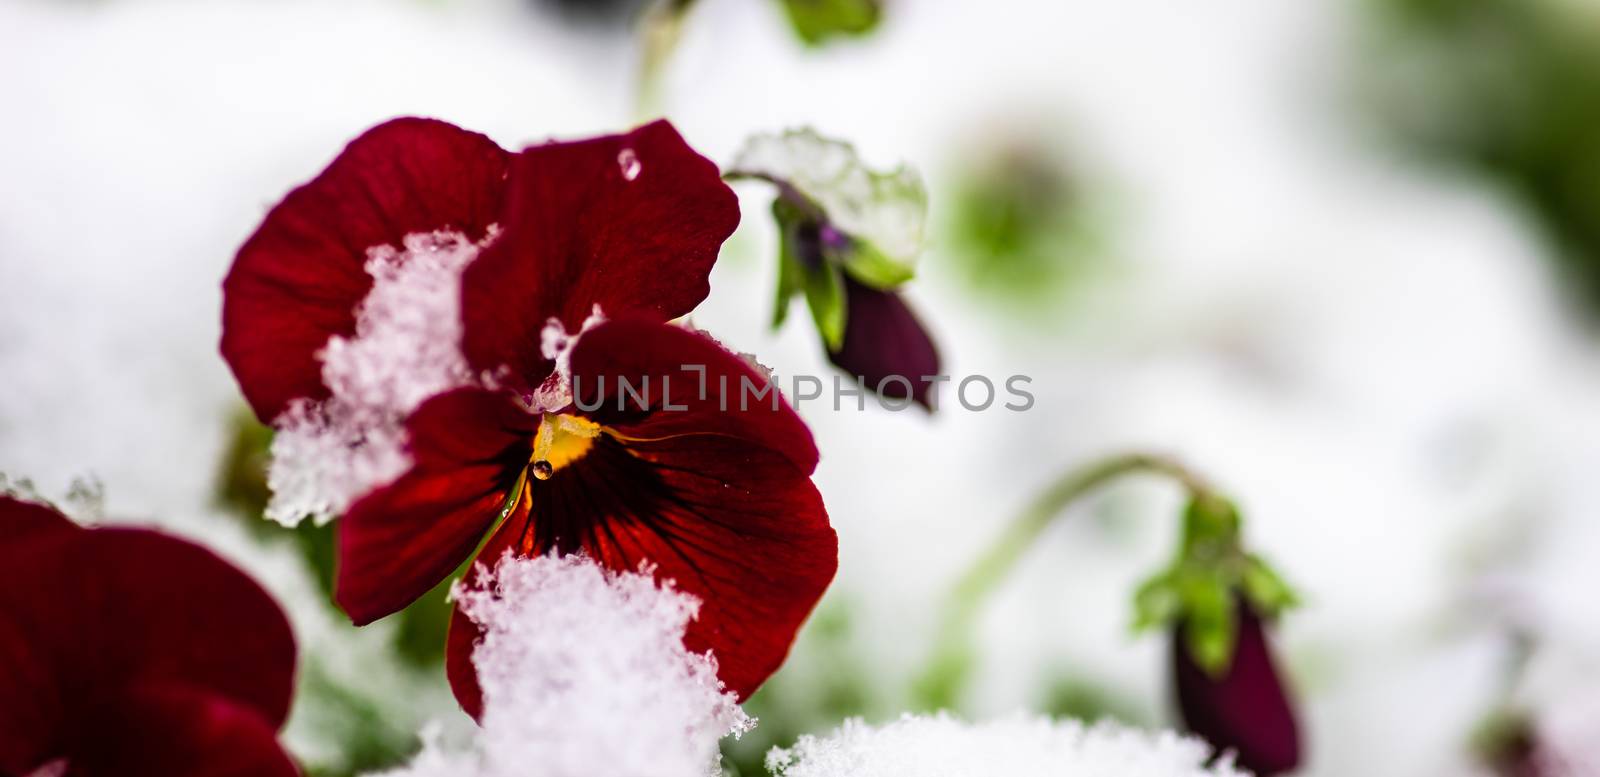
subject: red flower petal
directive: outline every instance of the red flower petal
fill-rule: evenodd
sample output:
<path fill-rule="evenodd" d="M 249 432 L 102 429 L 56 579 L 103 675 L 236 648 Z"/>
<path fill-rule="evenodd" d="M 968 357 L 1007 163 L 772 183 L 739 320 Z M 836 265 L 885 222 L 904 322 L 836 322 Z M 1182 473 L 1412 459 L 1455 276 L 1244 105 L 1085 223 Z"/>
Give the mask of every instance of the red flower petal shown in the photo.
<path fill-rule="evenodd" d="M 558 317 L 570 333 L 576 331 L 598 303 L 609 318 L 637 314 L 663 321 L 689 313 L 708 293 L 708 275 L 723 242 L 740 220 L 736 198 L 712 162 L 694 152 L 668 122 L 658 121 L 622 135 L 529 147 L 513 160 L 503 235 L 466 270 L 463 280 L 464 354 L 475 368 L 488 371 L 507 364 L 526 387 L 538 386 L 552 366 L 541 354 L 541 331 L 550 317 Z"/>
<path fill-rule="evenodd" d="M 654 564 L 658 579 L 669 579 L 702 601 L 699 619 L 690 626 L 685 642 L 690 651 L 713 650 L 723 682 L 742 699 L 755 690 L 783 661 L 799 627 L 829 584 L 837 568 L 837 540 L 810 476 L 817 454 L 804 425 L 787 405 L 753 404 L 741 412 L 735 397 L 726 412 L 719 410 L 718 375 L 758 378 L 754 369 L 703 335 L 667 325 L 636 321 L 607 323 L 586 333 L 573 353 L 574 376 L 582 383 L 607 374 L 607 396 L 614 396 L 616 376 L 627 373 L 632 383 L 653 372 L 646 413 L 615 410 L 615 399 L 587 415 L 618 435 L 602 434 L 586 455 L 554 473 L 550 480 L 527 482 L 529 511 L 510 516 L 478 556 L 492 566 L 508 548 L 521 555 L 585 550 L 611 569 L 637 571 L 642 563 Z M 470 658 L 478 630 L 458 614 L 452 625 L 447 657 L 450 680 L 462 707 L 475 716 L 481 711 L 481 695 Z M 710 380 L 703 399 L 693 370 L 678 388 L 682 364 L 705 365 Z M 660 376 L 674 375 L 669 392 L 661 391 Z M 669 398 L 687 410 L 665 410 L 662 403 Z"/>
<path fill-rule="evenodd" d="M 47 506 L 0 495 L 0 554 L 17 551 L 27 541 L 78 531 L 80 527 L 55 510 Z"/>
<path fill-rule="evenodd" d="M 670 579 L 703 602 L 698 619 L 690 625 L 684 644 L 693 651 L 711 650 L 719 663 L 719 678 L 742 700 L 781 665 L 799 628 L 825 590 L 837 569 L 837 542 L 819 495 L 807 476 L 784 457 L 739 439 L 712 435 L 688 435 L 624 446 L 604 437 L 585 458 L 560 471 L 550 481 L 531 481 L 532 511 L 510 517 L 478 557 L 491 566 L 508 548 L 525 557 L 555 549 L 568 552 L 583 548 L 609 568 L 636 572 L 642 563 L 654 564 L 657 579 Z M 447 657 L 451 683 L 464 709 L 475 716 L 482 710 L 470 649 L 480 632 L 458 614 L 451 628 Z"/>
<path fill-rule="evenodd" d="M 916 316 L 896 292 L 878 290 L 855 281 L 845 274 L 845 293 L 848 306 L 844 338 L 839 351 L 829 353 L 830 362 L 852 375 L 861 377 L 866 387 L 890 399 L 911 399 L 931 410 L 928 394 L 931 384 L 921 378 L 940 375 L 940 362 L 936 346 Z M 885 380 L 897 376 L 905 379 L 905 384 L 898 380 Z"/>
<path fill-rule="evenodd" d="M 487 138 L 435 120 L 402 118 L 375 127 L 356 139 L 314 180 L 290 192 L 242 247 L 224 283 L 222 351 L 259 419 L 271 423 L 294 397 L 326 398 L 316 354 L 332 335 L 353 335 L 356 307 L 371 288 L 372 278 L 364 271 L 368 248 L 385 245 L 399 247 L 406 234 L 451 229 L 478 240 L 498 217 L 509 155 Z"/>
<path fill-rule="evenodd" d="M 1173 632 L 1173 658 L 1178 701 L 1186 726 L 1213 746 L 1218 752 L 1233 750 L 1241 767 L 1264 777 L 1292 771 L 1300 762 L 1300 739 L 1295 714 L 1276 669 L 1262 620 L 1242 598 L 1239 603 L 1238 639 L 1232 663 L 1221 677 L 1212 677 L 1191 657 L 1182 625 Z"/>
<path fill-rule="evenodd" d="M 446 649 L 446 674 L 453 693 L 464 712 L 476 720 L 480 720 L 483 712 L 483 694 L 472 659 L 476 644 L 483 634 L 481 629 L 457 607 L 452 609 L 451 621 L 448 627 Z M 480 553 L 479 562 L 489 564 L 496 560 Z"/>
<path fill-rule="evenodd" d="M 731 353 L 706 335 L 679 327 L 637 320 L 607 322 L 584 334 L 572 352 L 571 369 L 580 408 L 599 407 L 578 412 L 630 438 L 651 439 L 684 434 L 713 434 L 734 437 L 780 453 L 806 475 L 814 471 L 819 456 L 810 431 L 765 376 L 750 363 Z M 625 379 L 652 412 L 641 414 L 633 393 L 622 391 L 618 379 Z M 770 393 L 761 392 L 771 384 Z"/>
<path fill-rule="evenodd" d="M 70 761 L 72 774 L 101 775 L 120 777 L 293 777 L 300 772 L 277 742 L 276 728 L 252 709 L 221 696 L 187 687 L 156 686 L 134 688 L 114 706 L 104 710 L 84 734 Z"/>
<path fill-rule="evenodd" d="M 471 554 L 495 522 L 511 485 L 525 466 L 538 421 L 516 407 L 505 394 L 470 388 L 457 390 L 429 399 L 414 412 L 407 425 L 414 467 L 395 482 L 364 497 L 339 521 L 339 559 L 335 599 L 356 624 L 362 625 L 402 609 L 444 579 Z"/>
<path fill-rule="evenodd" d="M 0 772 L 25 773 L 56 757 L 72 757 L 82 724 L 112 707 L 133 687 L 176 686 L 196 688 L 253 713 L 274 731 L 287 717 L 296 651 L 287 621 L 272 599 L 250 579 L 205 549 L 166 535 L 139 529 L 105 528 L 58 534 L 6 558 L 9 585 L 0 586 L 0 661 L 8 670 L 0 673 Z"/>

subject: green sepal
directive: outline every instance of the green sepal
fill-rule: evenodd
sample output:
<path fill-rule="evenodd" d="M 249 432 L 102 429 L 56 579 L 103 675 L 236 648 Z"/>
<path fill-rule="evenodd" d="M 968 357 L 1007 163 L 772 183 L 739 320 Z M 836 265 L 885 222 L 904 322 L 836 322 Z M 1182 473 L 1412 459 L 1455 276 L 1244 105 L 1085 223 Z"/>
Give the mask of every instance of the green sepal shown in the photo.
<path fill-rule="evenodd" d="M 1215 677 L 1225 672 L 1231 663 L 1237 639 L 1238 621 L 1233 587 L 1225 575 L 1214 570 L 1198 569 L 1189 570 L 1182 587 L 1183 637 L 1190 655 L 1201 669 Z"/>
<path fill-rule="evenodd" d="M 1230 501 L 1212 493 L 1201 493 L 1195 495 L 1186 506 L 1184 514 L 1182 552 L 1183 560 L 1192 562 L 1217 563 L 1231 560 L 1241 552 L 1241 521 L 1237 509 Z"/>
<path fill-rule="evenodd" d="M 1249 553 L 1245 559 L 1241 582 L 1243 593 L 1250 603 L 1263 617 L 1271 619 L 1299 605 L 1300 600 L 1293 588 L 1266 562 L 1258 556 Z"/>
<path fill-rule="evenodd" d="M 1160 627 L 1180 628 L 1189 654 L 1203 670 L 1214 676 L 1224 673 L 1231 664 L 1238 637 L 1238 613 L 1240 598 L 1264 618 L 1273 618 L 1299 603 L 1294 590 L 1262 559 L 1243 550 L 1242 523 L 1236 507 L 1230 501 L 1209 492 L 1196 494 L 1185 507 L 1181 546 L 1174 561 L 1141 584 L 1134 597 L 1134 630 L 1140 632 Z"/>
<path fill-rule="evenodd" d="M 842 345 L 846 321 L 847 307 L 841 269 L 824 254 L 810 263 L 798 254 L 802 230 L 815 228 L 813 217 L 803 208 L 783 197 L 774 200 L 773 213 L 780 230 L 779 274 L 776 305 L 773 318 L 775 328 L 786 319 L 789 299 L 798 291 L 804 293 L 816 326 L 828 350 L 837 351 Z"/>
<path fill-rule="evenodd" d="M 1163 570 L 1145 581 L 1135 593 L 1135 620 L 1132 628 L 1136 634 L 1173 622 L 1181 612 L 1181 595 L 1176 574 L 1169 570 Z"/>
<path fill-rule="evenodd" d="M 846 323 L 847 309 L 841 271 L 833 264 L 825 263 L 820 267 L 805 272 L 804 289 L 806 298 L 818 330 L 829 352 L 837 352 L 842 346 Z"/>
<path fill-rule="evenodd" d="M 782 198 L 774 199 L 772 210 L 780 231 L 778 273 L 772 322 L 772 327 L 775 331 L 786 321 L 792 298 L 803 290 L 805 284 L 804 267 L 794 254 L 793 244 L 799 227 L 799 214 L 795 207 Z"/>
<path fill-rule="evenodd" d="M 891 291 L 914 278 L 914 268 L 907 263 L 894 259 L 866 240 L 852 239 L 848 248 L 840 249 L 826 249 L 825 254 L 830 262 L 843 267 L 852 278 L 866 286 L 885 291 Z"/>
<path fill-rule="evenodd" d="M 808 45 L 817 46 L 834 37 L 865 35 L 875 29 L 881 18 L 881 0 L 782 0 L 791 25 L 798 37 Z"/>

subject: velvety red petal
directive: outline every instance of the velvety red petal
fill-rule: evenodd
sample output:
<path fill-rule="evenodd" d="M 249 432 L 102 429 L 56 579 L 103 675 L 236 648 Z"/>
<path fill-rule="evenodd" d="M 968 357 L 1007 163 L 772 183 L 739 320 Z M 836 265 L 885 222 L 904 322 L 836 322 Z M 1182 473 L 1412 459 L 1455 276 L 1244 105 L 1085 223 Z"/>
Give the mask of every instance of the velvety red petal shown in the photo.
<path fill-rule="evenodd" d="M 682 327 L 639 320 L 609 321 L 584 334 L 572 352 L 571 367 L 580 413 L 628 438 L 652 439 L 685 434 L 709 434 L 736 438 L 780 453 L 806 475 L 814 470 L 819 456 L 808 428 L 762 372 L 706 335 Z M 632 390 L 622 388 L 623 379 Z"/>
<path fill-rule="evenodd" d="M 155 685 L 131 688 L 116 704 L 101 709 L 96 719 L 82 731 L 69 762 L 70 774 L 88 777 L 295 777 L 300 771 L 276 741 L 276 727 L 252 708 L 203 690 L 183 686 Z"/>
<path fill-rule="evenodd" d="M 0 666 L 6 669 L 0 673 L 0 774 L 25 773 L 53 752 L 61 750 L 63 711 L 47 646 L 36 643 L 26 631 L 27 623 L 0 610 Z M 41 546 L 69 540 L 84 530 L 48 506 L 0 495 L 0 565 L 8 570 L 7 586 L 15 587 L 44 585 L 44 581 L 34 581 L 11 572 L 27 562 L 24 557 L 41 552 Z M 4 602 L 5 593 L 0 590 L 0 602 Z"/>
<path fill-rule="evenodd" d="M 1190 655 L 1182 626 L 1173 631 L 1173 659 L 1178 701 L 1186 726 L 1219 751 L 1235 751 L 1238 765 L 1256 774 L 1267 777 L 1295 770 L 1300 760 L 1300 741 L 1296 717 L 1278 673 L 1262 622 L 1246 602 L 1240 601 L 1237 645 L 1232 663 L 1220 678 L 1207 674 Z"/>
<path fill-rule="evenodd" d="M 449 229 L 479 239 L 499 216 L 509 155 L 486 137 L 434 120 L 402 117 L 375 127 L 356 139 L 315 179 L 289 193 L 241 248 L 224 283 L 222 352 L 259 419 L 271 423 L 294 397 L 327 397 L 316 355 L 332 335 L 351 335 L 355 325 L 354 310 L 370 289 L 373 281 L 364 268 L 369 248 L 386 245 L 399 247 L 407 234 Z"/>
<path fill-rule="evenodd" d="M 597 303 L 610 318 L 639 314 L 661 322 L 688 313 L 709 293 L 708 275 L 724 240 L 734 231 L 740 217 L 736 199 L 713 163 L 693 151 L 667 121 L 658 121 L 622 135 L 529 147 L 513 160 L 502 236 L 467 269 L 463 281 L 464 353 L 475 368 L 487 370 L 510 365 L 515 380 L 536 387 L 552 366 L 541 356 L 541 331 L 550 317 L 559 318 L 570 332 L 575 332 Z"/>
<path fill-rule="evenodd" d="M 845 333 L 839 351 L 829 353 L 830 361 L 849 374 L 861 377 L 866 387 L 892 399 L 910 399 L 931 409 L 928 393 L 932 384 L 921 378 L 940 375 L 940 362 L 937 349 L 927 331 L 901 297 L 895 292 L 878 290 L 855 281 L 845 275 L 847 313 Z"/>
<path fill-rule="evenodd" d="M 78 531 L 80 527 L 51 507 L 0 494 L 0 555 L 20 549 L 26 541 Z"/>
<path fill-rule="evenodd" d="M 520 555 L 583 549 L 611 569 L 637 571 L 643 563 L 654 565 L 657 579 L 670 579 L 703 602 L 698 619 L 691 624 L 684 643 L 690 651 L 713 651 L 722 681 L 741 698 L 746 697 L 781 665 L 800 627 L 832 579 L 837 568 L 837 542 L 819 495 L 805 472 L 780 453 L 736 437 L 704 433 L 625 443 L 604 435 L 585 457 L 554 473 L 549 481 L 530 481 L 529 513 L 509 517 L 478 557 L 491 565 L 509 548 Z M 453 686 L 465 710 L 477 712 L 481 704 L 469 657 L 477 631 L 458 616 L 447 652 Z"/>
<path fill-rule="evenodd" d="M 413 467 L 396 481 L 357 501 L 338 523 L 339 553 L 335 599 L 356 624 L 362 625 L 402 609 L 443 580 L 470 555 L 496 521 L 509 489 L 527 462 L 538 421 L 515 406 L 506 395 L 469 387 L 431 398 L 414 412 L 407 424 Z"/>
<path fill-rule="evenodd" d="M 0 771 L 27 772 L 49 758 L 65 755 L 79 725 L 119 699 L 132 686 L 174 685 L 199 689 L 254 713 L 275 731 L 288 715 L 296 651 L 287 620 L 268 594 L 238 570 L 201 547 L 157 532 L 124 528 L 100 528 L 33 543 L 29 551 L 6 558 L 8 584 L 0 587 L 0 656 L 8 670 L 0 673 Z"/>
<path fill-rule="evenodd" d="M 482 630 L 458 608 L 453 608 L 447 635 L 446 652 L 446 674 L 453 693 L 464 712 L 476 720 L 481 719 L 483 711 L 483 696 L 472 657 L 476 642 L 482 635 Z M 492 564 L 498 557 L 493 559 L 481 554 L 479 560 L 486 564 Z"/>

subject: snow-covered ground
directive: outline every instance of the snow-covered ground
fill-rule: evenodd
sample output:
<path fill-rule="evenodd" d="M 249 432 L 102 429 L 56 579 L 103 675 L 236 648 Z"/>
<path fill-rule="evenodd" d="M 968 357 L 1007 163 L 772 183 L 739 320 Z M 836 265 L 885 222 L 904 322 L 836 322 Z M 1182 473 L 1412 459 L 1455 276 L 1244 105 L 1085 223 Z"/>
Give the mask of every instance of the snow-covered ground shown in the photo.
<path fill-rule="evenodd" d="M 1354 21 L 1336 0 L 899 2 L 878 37 L 810 53 L 793 42 L 771 2 L 702 0 L 667 76 L 661 103 L 692 145 L 726 161 L 750 133 L 804 123 L 856 142 L 873 162 L 913 161 L 927 173 L 936 215 L 949 169 L 999 121 L 1053 121 L 1116 196 L 1116 267 L 1053 332 L 1000 319 L 962 293 L 935 243 L 911 295 L 942 345 L 950 374 L 1031 375 L 1039 403 L 1029 412 L 833 412 L 819 402 L 803 407 L 824 455 L 817 479 L 842 539 L 838 592 L 860 605 L 856 642 L 891 688 L 925 655 L 941 591 L 1034 490 L 1066 466 L 1133 447 L 1176 453 L 1231 491 L 1246 510 L 1251 538 L 1300 586 L 1309 604 L 1279 630 L 1308 709 L 1309 775 L 1440 775 L 1458 772 L 1461 743 L 1495 693 L 1502 647 L 1478 592 L 1489 582 L 1550 636 L 1530 692 L 1553 703 L 1600 663 L 1600 616 L 1585 597 L 1600 577 L 1600 349 L 1562 309 L 1536 233 L 1493 191 L 1409 172 L 1362 141 L 1342 101 Z M 88 473 L 104 482 L 106 515 L 188 531 L 239 560 L 288 601 L 308 651 L 329 627 L 294 559 L 260 551 L 210 505 L 217 462 L 239 394 L 217 351 L 221 279 L 237 247 L 281 194 L 315 173 L 357 132 L 394 114 L 434 115 L 489 134 L 505 145 L 616 130 L 633 124 L 634 41 L 565 27 L 514 2 L 180 0 L 4 1 L 0 14 L 0 472 L 33 478 L 48 496 Z M 1039 701 L 1039 680 L 1063 668 L 1131 697 L 1153 721 L 1166 713 L 1160 640 L 1127 637 L 1130 589 L 1170 548 L 1176 492 L 1163 484 L 1131 484 L 1047 536 L 986 615 L 977 710 L 996 713 Z M 778 335 L 767 332 L 774 241 L 763 186 L 746 186 L 742 229 L 731 242 L 695 323 L 785 374 L 831 374 L 801 315 Z M 452 709 L 438 688 L 406 711 L 419 718 Z"/>

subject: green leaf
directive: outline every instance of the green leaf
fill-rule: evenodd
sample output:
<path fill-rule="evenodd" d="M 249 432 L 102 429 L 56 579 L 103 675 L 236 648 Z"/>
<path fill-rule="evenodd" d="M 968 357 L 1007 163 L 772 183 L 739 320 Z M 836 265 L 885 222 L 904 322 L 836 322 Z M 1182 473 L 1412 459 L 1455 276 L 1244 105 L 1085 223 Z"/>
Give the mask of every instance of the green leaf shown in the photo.
<path fill-rule="evenodd" d="M 806 44 L 814 46 L 820 45 L 835 37 L 865 35 L 875 29 L 881 19 L 881 0 L 781 0 L 795 32 Z"/>

